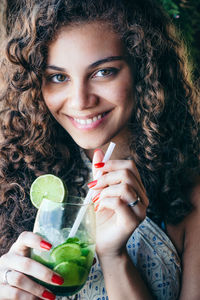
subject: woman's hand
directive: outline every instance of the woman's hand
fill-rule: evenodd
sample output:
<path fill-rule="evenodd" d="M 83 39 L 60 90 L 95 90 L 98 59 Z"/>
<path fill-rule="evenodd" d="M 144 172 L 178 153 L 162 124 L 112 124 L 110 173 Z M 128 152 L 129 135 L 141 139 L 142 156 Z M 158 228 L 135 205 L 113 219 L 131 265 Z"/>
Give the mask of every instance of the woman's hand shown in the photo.
<path fill-rule="evenodd" d="M 98 163 L 102 161 L 103 153 L 101 150 L 96 150 L 93 159 L 93 170 L 94 176 L 99 169 L 104 173 L 97 181 L 89 185 L 89 186 L 93 185 L 92 189 L 96 191 L 97 196 L 92 199 L 95 204 L 97 226 L 96 247 L 96 251 L 100 257 L 111 257 L 120 255 L 125 248 L 128 239 L 137 226 L 143 221 L 146 215 L 146 210 L 149 202 L 138 171 L 133 160 L 111 160 L 107 162 L 99 167 Z M 140 201 L 134 206 L 132 207 L 128 204 L 135 202 L 139 196 Z"/>
<path fill-rule="evenodd" d="M 60 276 L 48 268 L 37 262 L 29 258 L 30 248 L 34 248 L 39 250 L 46 249 L 46 251 L 50 250 L 51 246 L 52 245 L 45 241 L 41 237 L 31 232 L 23 232 L 12 246 L 9 251 L 9 252 L 0 257 L 0 299 L 18 299 L 23 300 L 46 299 L 56 299 L 55 295 L 41 285 L 37 283 L 27 276 L 32 276 L 38 279 L 46 282 L 50 284 L 62 284 L 64 280 Z"/>

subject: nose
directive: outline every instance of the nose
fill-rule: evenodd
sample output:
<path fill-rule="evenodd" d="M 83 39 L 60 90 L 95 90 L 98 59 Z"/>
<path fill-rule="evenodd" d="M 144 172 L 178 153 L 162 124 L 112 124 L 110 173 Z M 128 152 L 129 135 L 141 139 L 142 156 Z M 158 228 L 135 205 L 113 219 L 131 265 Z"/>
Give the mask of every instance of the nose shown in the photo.
<path fill-rule="evenodd" d="M 97 105 L 98 101 L 98 97 L 97 96 L 91 88 L 87 82 L 83 82 L 77 81 L 72 84 L 71 91 L 69 98 L 69 104 L 72 109 L 80 111 L 83 110 L 91 108 Z"/>

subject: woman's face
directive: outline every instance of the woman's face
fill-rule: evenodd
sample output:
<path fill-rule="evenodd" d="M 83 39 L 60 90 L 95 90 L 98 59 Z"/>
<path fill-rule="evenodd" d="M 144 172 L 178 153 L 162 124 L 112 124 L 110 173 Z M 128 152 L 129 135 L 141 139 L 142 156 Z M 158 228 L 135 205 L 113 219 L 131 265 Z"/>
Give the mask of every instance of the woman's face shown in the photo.
<path fill-rule="evenodd" d="M 71 136 L 78 145 L 85 149 L 93 149 L 104 145 L 111 140 L 118 142 L 127 136 L 127 124 L 129 120 L 134 106 L 133 83 L 132 73 L 129 65 L 126 59 L 123 45 L 117 34 L 112 31 L 108 25 L 100 23 L 92 23 L 68 27 L 64 27 L 60 32 L 56 39 L 50 44 L 49 49 L 46 69 L 43 78 L 42 93 L 47 106 L 54 117 Z"/>

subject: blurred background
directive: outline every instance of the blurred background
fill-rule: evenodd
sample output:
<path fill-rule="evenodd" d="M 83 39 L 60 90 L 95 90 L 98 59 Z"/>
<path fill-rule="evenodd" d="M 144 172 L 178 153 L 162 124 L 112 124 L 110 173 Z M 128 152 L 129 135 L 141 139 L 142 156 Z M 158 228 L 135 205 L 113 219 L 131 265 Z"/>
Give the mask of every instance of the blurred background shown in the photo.
<path fill-rule="evenodd" d="M 185 42 L 187 49 L 190 63 L 191 63 L 193 71 L 193 80 L 200 83 L 200 0 L 153 0 L 159 2 L 170 16 L 173 22 L 180 31 L 183 38 Z"/>
<path fill-rule="evenodd" d="M 159 2 L 170 16 L 175 26 L 179 29 L 187 47 L 189 60 L 191 64 L 193 72 L 193 81 L 200 83 L 200 0 L 153 0 Z M 9 12 L 16 11 L 19 5 L 23 3 L 23 0 L 0 0 L 0 16 L 2 16 L 1 12 L 5 4 L 3 3 L 8 3 Z"/>

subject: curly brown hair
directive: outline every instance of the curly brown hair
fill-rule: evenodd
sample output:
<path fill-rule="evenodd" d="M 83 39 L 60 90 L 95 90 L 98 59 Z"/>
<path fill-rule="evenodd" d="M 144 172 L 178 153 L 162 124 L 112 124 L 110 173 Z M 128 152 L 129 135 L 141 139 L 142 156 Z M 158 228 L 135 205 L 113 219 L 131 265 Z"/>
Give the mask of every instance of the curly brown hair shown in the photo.
<path fill-rule="evenodd" d="M 175 224 L 179 222 L 191 211 L 192 207 L 188 195 L 189 190 L 199 172 L 199 112 L 198 95 L 191 81 L 189 69 L 184 48 L 168 18 L 159 6 L 152 0 L 33 0 L 16 1 L 16 5 L 6 11 L 7 21 L 5 25 L 6 39 L 5 47 L 1 49 L 1 70 L 2 82 L 0 124 L 1 131 L 0 158 L 0 185 L 1 189 L 0 208 L 0 238 L 1 252 L 4 254 L 22 230 L 32 230 L 36 210 L 31 204 L 29 198 L 29 191 L 32 181 L 38 176 L 45 173 L 52 173 L 63 178 L 69 187 L 77 175 L 81 180 L 72 186 L 82 193 L 82 187 L 88 172 L 83 166 L 78 147 L 68 134 L 53 118 L 44 103 L 41 91 L 42 76 L 45 69 L 48 52 L 48 46 L 63 26 L 97 21 L 106 22 L 111 25 L 113 30 L 119 34 L 127 50 L 134 74 L 135 108 L 130 125 L 133 134 L 130 146 L 150 201 L 148 215 L 157 222 L 164 219 L 168 222 Z"/>

